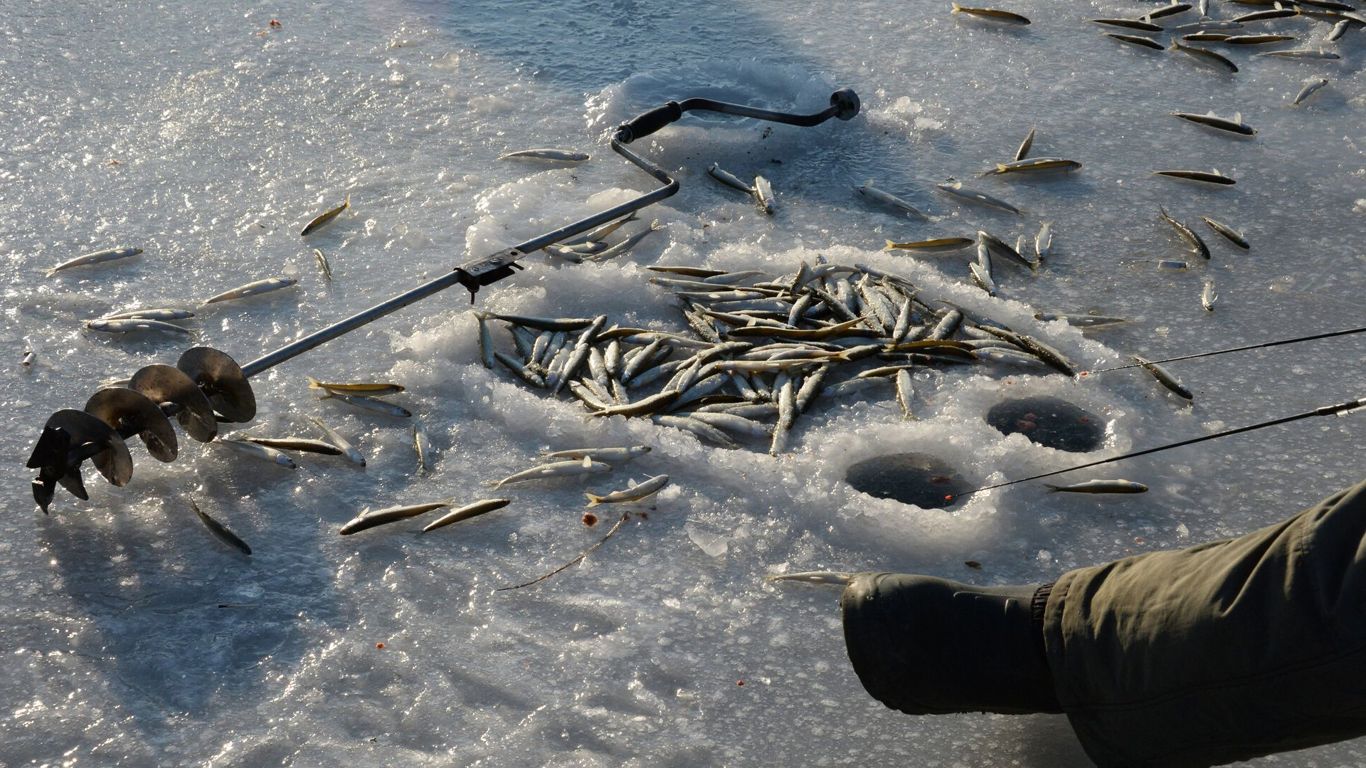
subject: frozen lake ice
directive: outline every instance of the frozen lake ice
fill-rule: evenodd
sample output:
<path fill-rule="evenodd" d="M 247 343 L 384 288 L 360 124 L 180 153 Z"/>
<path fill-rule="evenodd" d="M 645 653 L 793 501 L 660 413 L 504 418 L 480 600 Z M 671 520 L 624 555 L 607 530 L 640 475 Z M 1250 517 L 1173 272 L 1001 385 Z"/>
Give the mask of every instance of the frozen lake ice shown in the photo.
<path fill-rule="evenodd" d="M 0 537 L 0 626 L 10 659 L 0 677 L 0 765 L 327 765 L 356 760 L 395 765 L 1088 765 L 1062 716 L 901 716 L 867 697 L 846 662 L 834 590 L 764 584 L 765 573 L 819 569 L 916 571 L 984 584 L 1044 582 L 1066 569 L 1152 549 L 1188 545 L 1266 525 L 1362 477 L 1362 415 L 1311 420 L 1125 462 L 1106 474 L 1147 482 L 1143 496 L 1056 498 L 1035 482 L 978 495 L 945 511 L 861 495 L 842 480 L 849 465 L 888 452 L 930 451 L 980 485 L 1071 466 L 1079 457 L 990 429 L 983 415 L 1005 396 L 1059 396 L 1105 417 L 1109 455 L 1361 397 L 1366 348 L 1359 335 L 1172 364 L 1196 399 L 1187 407 L 1140 370 L 1086 378 L 944 370 L 919 378 L 920 420 L 905 422 L 893 397 L 869 393 L 819 405 L 800 421 L 787 455 L 717 448 L 643 419 L 588 419 L 576 400 L 549 397 L 481 364 L 467 295 L 457 288 L 257 376 L 255 433 L 307 432 L 302 415 L 320 415 L 367 453 L 364 470 L 330 458 L 304 458 L 297 473 L 184 439 L 176 463 L 158 464 L 135 445 L 133 482 L 117 489 L 87 472 L 88 503 L 60 492 L 49 517 L 33 508 L 23 464 L 49 412 L 78 407 L 105 381 L 176 359 L 191 343 L 178 336 L 107 337 L 84 330 L 82 320 L 137 304 L 190 304 L 260 277 L 294 276 L 299 287 L 207 310 L 190 323 L 196 340 L 245 361 L 471 260 L 646 191 L 653 183 L 606 148 L 611 127 L 666 100 L 702 96 L 806 113 L 823 108 L 835 88 L 855 88 L 863 114 L 807 129 L 695 114 L 633 146 L 679 179 L 681 192 L 643 215 L 665 227 L 619 260 L 571 265 L 529 256 L 526 270 L 478 295 L 480 309 L 680 329 L 668 292 L 646 283 L 652 263 L 792 273 L 802 260 L 866 264 L 910 278 L 928 298 L 951 301 L 1046 339 L 1088 369 L 1362 325 L 1366 281 L 1366 30 L 1349 29 L 1334 61 L 1281 60 L 1233 50 L 1237 75 L 1106 38 L 1088 18 L 1141 14 L 1155 3 L 1011 1 L 1035 23 L 1018 29 L 949 14 L 949 3 L 808 4 L 616 2 L 413 2 L 124 5 L 0 2 L 0 277 L 4 278 L 0 453 L 10 465 Z M 510 508 L 424 536 L 415 520 L 340 538 L 335 530 L 364 507 L 493 495 L 483 484 L 527 466 L 542 449 L 637 443 L 655 450 L 602 481 L 509 486 Z M 884 241 L 992 232 L 1011 242 L 1052 221 L 1055 252 L 1037 275 L 999 267 L 997 299 L 969 284 L 965 255 L 917 258 L 880 251 Z M 581 523 L 583 495 L 661 472 L 674 480 L 649 510 L 581 564 L 531 589 L 494 593 L 566 563 L 603 535 Z M 399 380 L 432 440 L 433 469 L 419 475 L 407 424 L 315 399 L 308 377 Z M 1203 228 L 1213 256 L 1183 272 L 1159 270 L 1157 260 L 1190 256 L 1157 207 L 1197 226 L 1201 214 L 1238 226 L 1253 245 L 1244 253 Z M 1010 154 L 1034 126 L 1034 153 L 1081 160 L 1080 173 L 1044 179 L 974 178 Z M 773 181 L 779 207 L 773 217 L 706 176 L 710 164 Z M 1357 765 L 1366 760 L 1360 740 L 1257 761 L 1263 765 Z M 962 204 L 933 190 L 951 176 L 1016 203 L 1021 216 Z M 1094 335 L 1032 319 L 1036 311 L 1115 314 L 1132 322 Z M 496 160 L 502 152 L 548 145 L 592 153 L 574 168 Z M 868 204 L 851 190 L 870 179 L 928 211 L 928 223 Z M 47 268 L 84 252 L 125 245 L 145 249 L 139 258 L 45 276 Z M 212 538 L 189 511 L 189 496 L 253 545 L 248 559 Z M 1237 139 L 1169 115 L 1240 112 L 1258 135 Z M 1224 170 L 1238 185 L 1219 189 L 1150 175 L 1168 167 Z M 306 241 L 298 229 L 349 193 L 352 210 Z M 1314 42 L 1329 25 L 1299 17 L 1266 25 Z M 1331 81 L 1305 105 L 1289 105 L 1307 78 Z M 1199 306 L 1204 278 L 1220 293 L 1213 313 Z M 330 283 L 315 268 L 315 246 L 332 261 Z M 1212 15 L 1232 17 L 1241 6 L 1213 2 Z"/>

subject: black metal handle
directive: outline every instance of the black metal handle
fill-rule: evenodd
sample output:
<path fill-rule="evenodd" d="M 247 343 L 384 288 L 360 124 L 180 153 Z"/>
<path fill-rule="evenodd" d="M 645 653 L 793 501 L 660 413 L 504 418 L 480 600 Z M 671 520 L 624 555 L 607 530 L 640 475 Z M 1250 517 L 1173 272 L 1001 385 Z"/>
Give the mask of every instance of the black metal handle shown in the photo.
<path fill-rule="evenodd" d="M 852 89 L 842 89 L 832 94 L 829 108 L 818 113 L 806 115 L 779 112 L 701 98 L 689 98 L 680 103 L 672 101 L 635 117 L 617 128 L 613 138 L 624 144 L 649 135 L 677 120 L 687 111 L 700 110 L 712 111 L 806 127 L 817 125 L 833 117 L 846 121 L 858 114 L 861 106 L 859 98 Z"/>
<path fill-rule="evenodd" d="M 637 116 L 626 123 L 618 127 L 615 137 L 620 142 L 630 144 L 634 139 L 646 137 L 682 117 L 684 109 L 678 102 L 671 101 L 663 105 Z"/>

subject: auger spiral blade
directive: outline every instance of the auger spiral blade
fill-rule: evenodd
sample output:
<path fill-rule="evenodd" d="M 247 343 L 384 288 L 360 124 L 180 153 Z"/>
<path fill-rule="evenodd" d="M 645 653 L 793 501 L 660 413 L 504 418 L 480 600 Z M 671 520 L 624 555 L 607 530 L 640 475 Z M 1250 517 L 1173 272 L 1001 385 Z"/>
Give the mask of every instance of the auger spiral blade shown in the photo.
<path fill-rule="evenodd" d="M 162 364 L 153 364 L 138 370 L 129 381 L 129 388 L 142 394 L 157 404 L 172 403 L 179 407 L 176 417 L 189 436 L 200 442 L 210 442 L 217 436 L 217 423 L 209 400 L 190 377 L 178 368 Z"/>
<path fill-rule="evenodd" d="M 176 367 L 182 371 L 199 387 L 215 410 L 228 422 L 246 422 L 252 420 L 256 413 L 256 403 L 253 392 L 238 364 L 227 354 L 209 347 L 195 347 L 185 352 L 178 361 Z"/>
<path fill-rule="evenodd" d="M 131 456 L 122 438 L 112 427 L 89 413 L 66 408 L 53 414 L 44 426 L 44 431 L 27 463 L 27 467 L 39 469 L 39 477 L 32 483 L 35 500 L 46 511 L 52 500 L 55 487 L 58 483 L 82 500 L 88 499 L 80 474 L 80 464 L 89 457 L 104 477 L 115 486 L 124 486 L 131 478 L 133 469 Z"/>
<path fill-rule="evenodd" d="M 155 402 L 135 390 L 119 387 L 111 387 L 97 391 L 87 402 L 84 410 L 107 424 L 125 437 L 139 436 L 152 456 L 161 462 L 172 462 L 178 454 L 178 440 L 170 421 Z"/>

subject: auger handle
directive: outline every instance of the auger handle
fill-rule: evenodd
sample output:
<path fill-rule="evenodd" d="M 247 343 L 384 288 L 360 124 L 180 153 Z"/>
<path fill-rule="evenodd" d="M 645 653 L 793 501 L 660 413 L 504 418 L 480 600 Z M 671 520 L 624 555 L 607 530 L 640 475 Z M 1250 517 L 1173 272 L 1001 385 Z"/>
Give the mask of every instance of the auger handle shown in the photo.
<path fill-rule="evenodd" d="M 815 126 L 833 117 L 846 121 L 858 114 L 861 105 L 857 94 L 851 89 L 842 89 L 832 94 L 829 107 L 821 112 L 805 115 L 780 112 L 702 98 L 692 98 L 679 102 L 670 101 L 661 106 L 641 114 L 618 127 L 613 138 L 625 145 L 654 133 L 682 117 L 685 112 L 697 110 L 712 111 L 805 127 Z"/>

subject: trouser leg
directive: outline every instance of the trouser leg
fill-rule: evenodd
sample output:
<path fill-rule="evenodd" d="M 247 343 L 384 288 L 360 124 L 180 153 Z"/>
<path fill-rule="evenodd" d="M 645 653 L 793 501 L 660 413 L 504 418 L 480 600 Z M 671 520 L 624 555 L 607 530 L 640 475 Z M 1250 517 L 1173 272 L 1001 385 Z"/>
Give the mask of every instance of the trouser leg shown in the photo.
<path fill-rule="evenodd" d="M 1102 766 L 1180 766 L 1210 765 L 1366 735 L 1366 487 L 1365 483 L 1337 494 L 1283 522 L 1237 538 L 1177 551 L 1152 553 L 1066 573 L 1055 584 L 1045 609 L 1044 638 L 1058 698 L 1088 754 Z"/>

